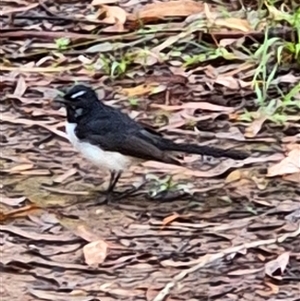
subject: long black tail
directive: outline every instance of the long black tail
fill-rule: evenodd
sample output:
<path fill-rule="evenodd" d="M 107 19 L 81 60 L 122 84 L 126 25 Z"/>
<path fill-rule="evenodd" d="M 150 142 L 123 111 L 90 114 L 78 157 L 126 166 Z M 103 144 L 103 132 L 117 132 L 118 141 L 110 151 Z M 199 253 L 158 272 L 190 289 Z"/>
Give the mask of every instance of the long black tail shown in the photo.
<path fill-rule="evenodd" d="M 217 157 L 225 157 L 234 159 L 239 160 L 245 159 L 245 158 L 249 157 L 249 154 L 242 151 L 234 150 L 230 149 L 226 150 L 219 148 L 207 146 L 200 146 L 195 144 L 179 143 L 175 143 L 169 140 L 163 139 L 165 140 L 161 141 L 160 148 L 167 151 L 175 151 L 188 153 L 192 154 L 207 155 Z"/>

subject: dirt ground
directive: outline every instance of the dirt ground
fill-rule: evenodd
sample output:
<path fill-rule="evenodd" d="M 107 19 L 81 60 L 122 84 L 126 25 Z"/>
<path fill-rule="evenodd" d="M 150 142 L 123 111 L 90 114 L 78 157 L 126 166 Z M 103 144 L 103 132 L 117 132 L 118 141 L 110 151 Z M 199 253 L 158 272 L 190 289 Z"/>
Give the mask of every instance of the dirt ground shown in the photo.
<path fill-rule="evenodd" d="M 149 301 L 205 300 L 240 301 L 293 301 L 300 300 L 300 113 L 300 89 L 280 113 L 273 102 L 282 99 L 279 91 L 287 93 L 300 83 L 300 72 L 294 65 L 277 70 L 264 103 L 256 103 L 257 95 L 250 83 L 260 63 L 240 48 L 242 44 L 250 49 L 264 43 L 264 31 L 250 30 L 250 22 L 233 11 L 234 19 L 219 18 L 218 27 L 213 34 L 203 29 L 209 15 L 218 11 L 213 4 L 181 0 L 176 4 L 141 1 L 74 1 L 16 1 L 7 2 L 1 20 L 1 204 L 1 300 L 104 301 L 120 300 Z M 65 111 L 54 107 L 52 101 L 59 91 L 78 82 L 87 84 L 96 89 L 101 101 L 124 110 L 133 118 L 154 128 L 175 141 L 186 141 L 249 152 L 251 157 L 241 161 L 205 156 L 187 155 L 182 159 L 183 167 L 174 166 L 150 161 L 133 167 L 123 175 L 118 186 L 119 191 L 132 187 L 141 187 L 136 195 L 103 205 L 103 192 L 110 178 L 92 166 L 73 150 L 64 133 Z M 231 53 L 223 54 L 229 44 Z M 251 38 L 245 39 L 246 28 Z"/>

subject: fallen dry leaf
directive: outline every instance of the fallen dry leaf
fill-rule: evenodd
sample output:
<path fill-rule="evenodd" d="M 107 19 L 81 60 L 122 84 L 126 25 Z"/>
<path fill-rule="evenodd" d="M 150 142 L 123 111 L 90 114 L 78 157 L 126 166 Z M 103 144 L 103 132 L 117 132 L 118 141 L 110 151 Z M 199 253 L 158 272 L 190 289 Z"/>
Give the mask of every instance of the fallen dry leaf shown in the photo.
<path fill-rule="evenodd" d="M 99 238 L 98 236 L 85 226 L 83 225 L 78 225 L 74 231 L 73 231 L 75 235 L 76 235 L 89 242 L 97 241 Z"/>
<path fill-rule="evenodd" d="M 72 168 L 70 169 L 63 174 L 53 179 L 54 182 L 57 183 L 61 183 L 65 181 L 66 179 L 72 176 L 77 173 L 77 169 L 76 168 Z"/>
<path fill-rule="evenodd" d="M 14 166 L 8 170 L 7 171 L 7 172 L 12 173 L 16 173 L 27 170 L 32 169 L 34 166 L 34 164 L 22 164 Z"/>
<path fill-rule="evenodd" d="M 107 255 L 108 247 L 107 243 L 105 241 L 98 239 L 97 241 L 93 241 L 89 243 L 83 247 L 83 252 L 86 264 L 90 266 L 97 266 L 102 263 L 103 263 Z"/>
<path fill-rule="evenodd" d="M 11 9 L 8 7 L 3 6 L 4 10 L 1 10 L 1 15 L 7 15 L 15 13 L 22 12 L 22 13 L 32 9 L 40 5 L 38 4 L 40 3 L 34 3 L 30 5 L 27 4 L 26 6 L 22 7 L 13 8 Z"/>
<path fill-rule="evenodd" d="M 10 233 L 15 234 L 24 238 L 31 239 L 29 240 L 35 241 L 39 241 L 58 242 L 67 242 L 74 241 L 74 236 L 69 234 L 69 235 L 65 233 L 61 235 L 47 234 L 39 233 L 37 236 L 37 233 L 32 231 L 24 230 L 21 229 L 17 227 L 10 225 L 2 225 L 1 227 L 1 231 Z"/>
<path fill-rule="evenodd" d="M 296 149 L 291 150 L 288 155 L 288 157 L 284 158 L 281 162 L 272 166 L 268 168 L 268 172 L 267 175 L 268 177 L 272 177 L 281 175 L 294 174 L 294 173 L 298 174 L 300 171 L 300 148 L 296 148 Z"/>
<path fill-rule="evenodd" d="M 61 292 L 53 292 L 41 289 L 35 289 L 31 288 L 29 291 L 31 295 L 37 298 L 36 300 L 41 300 L 54 301 L 52 300 L 61 301 L 93 301 L 96 299 L 92 296 L 87 296 L 84 294 L 80 296 L 74 296 L 69 293 Z M 107 301 L 104 298 L 103 301 Z"/>
<path fill-rule="evenodd" d="M 165 40 L 164 42 L 157 46 L 151 49 L 153 50 L 150 50 L 154 53 L 158 54 L 160 52 L 164 49 L 171 46 L 172 45 L 181 39 L 185 38 L 187 36 L 191 33 L 188 32 L 184 32 L 175 36 L 172 36 Z"/>
<path fill-rule="evenodd" d="M 123 87 L 122 92 L 129 97 L 145 95 L 152 92 L 155 87 L 159 86 L 159 84 L 157 83 L 148 83 L 150 84 L 145 84 L 141 85 L 131 88 L 124 88 Z"/>
<path fill-rule="evenodd" d="M 228 18 L 224 19 L 218 19 L 214 21 L 214 25 L 216 25 L 220 27 L 224 27 L 236 30 L 239 30 L 244 32 L 248 32 L 253 30 L 251 26 L 247 20 L 240 19 L 234 18 Z"/>
<path fill-rule="evenodd" d="M 142 9 L 135 13 L 132 17 L 136 19 L 145 19 L 150 18 L 157 19 L 165 17 L 180 16 L 187 16 L 198 13 L 203 11 L 203 3 L 190 0 L 184 0 L 180 1 L 157 2 L 150 4 L 145 5 Z"/>
<path fill-rule="evenodd" d="M 222 85 L 229 88 L 233 90 L 237 90 L 241 87 L 240 86 L 238 79 L 235 78 L 231 76 L 218 75 L 216 79 L 215 78 L 215 83 Z"/>
<path fill-rule="evenodd" d="M 55 128 L 60 126 L 60 124 L 53 125 L 49 125 L 49 123 L 54 123 L 52 122 L 42 122 L 44 121 L 36 122 L 35 120 L 20 118 L 16 118 L 13 116 L 6 114 L 2 114 L 1 119 L 2 117 L 2 121 L 4 121 L 15 124 L 20 124 L 34 126 L 39 126 L 44 128 L 57 135 L 66 139 L 67 139 L 67 135 L 63 132 Z M 61 123 L 61 125 L 64 125 L 64 123 Z"/>
<path fill-rule="evenodd" d="M 290 252 L 284 252 L 274 260 L 271 261 L 265 264 L 265 273 L 269 276 L 278 280 L 280 280 L 282 279 L 282 275 L 284 272 L 289 262 L 290 254 Z"/>
<path fill-rule="evenodd" d="M 13 95 L 16 96 L 20 97 L 23 96 L 27 88 L 27 86 L 25 80 L 23 76 L 20 76 L 18 80 L 17 85 L 14 91 Z"/>
<path fill-rule="evenodd" d="M 1 231 L 1 297 L 10 300 L 21 300 L 91 301 L 97 298 L 102 301 L 148 299 L 152 301 L 198 300 L 203 295 L 209 300 L 236 301 L 254 300 L 259 301 L 280 297 L 287 301 L 296 301 L 299 294 L 298 276 L 299 214 L 299 172 L 266 178 L 266 169 L 281 161 L 299 145 L 299 73 L 293 57 L 285 47 L 278 55 L 277 42 L 273 45 L 272 32 L 282 44 L 291 42 L 289 38 L 294 29 L 287 21 L 273 22 L 294 13 L 294 9 L 286 2 L 283 11 L 278 10 L 260 19 L 258 5 L 251 5 L 251 11 L 245 15 L 238 0 L 209 5 L 200 1 L 162 0 L 148 1 L 132 0 L 48 1 L 8 0 L 2 5 L 5 16 L 1 18 L 1 81 L 1 172 L 1 209 L 15 218 L 5 221 Z M 116 190 L 122 192 L 144 181 L 147 174 L 156 176 L 130 197 L 102 204 L 102 189 L 106 188 L 109 176 L 80 156 L 65 138 L 65 111 L 51 105 L 58 91 L 63 91 L 77 83 L 101 89 L 99 100 L 122 109 L 131 117 L 174 141 L 184 141 L 230 149 L 236 148 L 250 152 L 252 156 L 242 161 L 187 154 L 182 161 L 183 167 L 148 161 L 123 173 Z M 264 273 L 265 263 L 290 250 L 290 263 L 285 267 L 283 281 L 276 282 Z M 86 264 L 82 246 L 100 240 L 106 243 L 106 257 L 101 246 L 94 246 L 88 256 L 92 266 Z M 263 106 L 256 99 L 257 90 L 251 85 L 256 74 L 259 89 L 268 88 Z M 27 200 L 44 208 L 37 214 L 26 210 Z M 33 168 L 18 171 L 10 173 L 9 168 L 30 163 Z M 260 70 L 263 55 L 266 59 L 268 82 Z M 157 194 L 158 200 L 148 200 L 156 189 L 165 191 Z M 267 113 L 269 122 L 262 123 L 261 115 Z M 272 114 L 273 103 L 281 106 L 279 110 Z M 283 112 L 285 117 L 279 122 L 274 122 Z M 275 64 L 278 58 L 285 64 Z M 258 22 L 257 30 L 250 29 Z"/>
<path fill-rule="evenodd" d="M 245 129 L 245 137 L 249 138 L 253 138 L 254 137 L 258 134 L 262 127 L 264 123 L 267 119 L 267 116 L 260 116 L 260 117 L 256 119 L 252 122 L 250 126 Z"/>
<path fill-rule="evenodd" d="M 89 193 L 90 192 L 85 190 L 83 191 L 71 190 L 61 189 L 57 187 L 50 187 L 42 185 L 40 187 L 47 191 L 53 192 L 58 194 L 69 195 L 88 195 Z M 29 197 L 30 199 L 30 196 Z"/>
<path fill-rule="evenodd" d="M 204 102 L 189 102 L 184 104 L 175 106 L 169 105 L 163 105 L 152 103 L 150 106 L 154 108 L 158 108 L 163 110 L 166 111 L 177 111 L 183 109 L 190 109 L 199 110 L 199 109 L 203 110 L 219 112 L 231 112 L 235 109 L 234 108 L 216 105 L 210 103 Z"/>
<path fill-rule="evenodd" d="M 261 271 L 262 269 L 263 268 L 260 268 L 256 269 L 241 269 L 232 271 L 228 273 L 228 275 L 239 276 L 241 276 L 249 274 L 254 274 Z"/>
<path fill-rule="evenodd" d="M 297 172 L 292 174 L 286 175 L 284 175 L 283 178 L 284 180 L 294 182 L 299 184 L 300 182 L 300 172 Z"/>
<path fill-rule="evenodd" d="M 111 29 L 116 31 L 120 31 L 120 32 L 124 30 L 124 25 L 126 21 L 127 17 L 127 14 L 125 10 L 120 7 L 116 6 L 112 6 L 102 5 L 100 10 L 99 12 L 100 16 L 104 14 L 105 14 L 105 18 L 101 20 L 104 23 L 110 24 L 114 24 L 114 25 Z"/>
<path fill-rule="evenodd" d="M 100 6 L 104 4 L 113 4 L 121 1 L 119 0 L 93 0 L 91 4 L 93 6 Z"/>
<path fill-rule="evenodd" d="M 5 213 L 1 212 L 0 213 L 0 221 L 5 221 L 9 219 L 13 219 L 21 217 L 25 217 L 32 213 L 37 211 L 37 210 L 41 209 L 40 207 L 34 204 L 32 204 L 16 209 L 10 211 Z"/>
<path fill-rule="evenodd" d="M 219 45 L 223 47 L 224 47 L 234 44 L 237 40 L 238 39 L 227 38 L 229 39 L 225 38 L 221 40 L 220 39 Z"/>
<path fill-rule="evenodd" d="M 32 73 L 36 72 L 45 73 L 58 73 L 63 72 L 68 70 L 70 71 L 76 69 L 77 69 L 81 66 L 79 65 L 68 66 L 60 67 L 62 66 L 52 67 L 41 67 L 27 66 L 9 67 L 11 66 L 0 65 L 0 70 L 5 71 L 16 71 L 22 73 Z"/>
<path fill-rule="evenodd" d="M 17 206 L 19 205 L 26 200 L 26 197 L 22 197 L 12 198 L 1 196 L 0 199 L 0 203 L 2 203 L 9 206 Z"/>
<path fill-rule="evenodd" d="M 270 295 L 277 294 L 279 293 L 279 286 L 270 282 L 265 282 L 268 287 L 270 287 L 271 291 L 270 290 Z"/>
<path fill-rule="evenodd" d="M 51 175 L 51 171 L 48 169 L 35 169 L 31 170 L 26 170 L 18 172 L 19 173 L 22 175 L 38 176 L 39 175 Z"/>
<path fill-rule="evenodd" d="M 176 213 L 175 213 L 171 215 L 166 217 L 163 219 L 161 229 L 162 229 L 166 226 L 171 223 L 179 217 L 180 217 L 180 215 Z"/>
<path fill-rule="evenodd" d="M 229 183 L 234 182 L 240 180 L 242 176 L 242 172 L 239 170 L 236 170 L 232 171 L 227 177 L 226 176 L 225 183 Z"/>

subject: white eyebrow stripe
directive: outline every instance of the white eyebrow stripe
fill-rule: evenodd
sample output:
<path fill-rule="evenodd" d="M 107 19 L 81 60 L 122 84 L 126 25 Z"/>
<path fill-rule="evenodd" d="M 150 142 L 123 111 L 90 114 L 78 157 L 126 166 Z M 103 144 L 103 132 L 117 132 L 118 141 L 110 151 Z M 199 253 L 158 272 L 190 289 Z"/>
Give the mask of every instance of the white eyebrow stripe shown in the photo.
<path fill-rule="evenodd" d="M 80 91 L 72 95 L 71 98 L 73 99 L 83 95 L 87 92 L 83 90 L 81 91 Z"/>

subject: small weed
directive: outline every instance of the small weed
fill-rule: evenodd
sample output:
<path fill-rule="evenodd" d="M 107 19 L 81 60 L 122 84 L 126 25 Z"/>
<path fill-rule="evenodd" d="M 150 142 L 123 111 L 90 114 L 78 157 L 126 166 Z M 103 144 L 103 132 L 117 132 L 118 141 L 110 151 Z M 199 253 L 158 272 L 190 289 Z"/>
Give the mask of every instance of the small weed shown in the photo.
<path fill-rule="evenodd" d="M 299 97 L 297 101 L 296 96 L 299 95 L 300 95 L 300 83 L 299 83 L 294 87 L 285 95 L 280 91 L 282 95 L 282 105 L 283 107 L 292 106 L 296 106 L 299 110 L 300 108 L 300 99 Z"/>
<path fill-rule="evenodd" d="M 192 184 L 183 184 L 177 183 L 172 180 L 172 176 L 167 176 L 163 178 L 160 178 L 154 175 L 148 175 L 146 176 L 147 180 L 151 180 L 153 184 L 151 189 L 150 187 L 150 197 L 154 197 L 159 194 L 164 192 L 180 190 L 190 194 L 190 189 L 192 186 Z"/>
<path fill-rule="evenodd" d="M 292 61 L 300 63 L 300 7 L 295 11 L 286 11 L 286 7 L 282 4 L 278 10 L 278 0 L 268 0 L 260 3 L 261 7 L 264 6 L 268 9 L 271 20 L 267 23 L 274 29 L 274 24 L 282 22 L 288 23 L 295 33 L 291 41 L 287 41 L 282 38 L 269 36 L 270 30 L 266 27 L 263 43 L 258 47 L 254 53 L 250 54 L 250 63 L 258 64 L 252 80 L 252 86 L 256 94 L 256 102 L 259 107 L 258 112 L 252 112 L 246 111 L 240 116 L 240 120 L 250 122 L 260 116 L 266 116 L 267 119 L 278 124 L 282 124 L 288 120 L 288 114 L 292 107 L 300 109 L 300 101 L 295 100 L 300 91 L 300 84 L 295 85 L 286 95 L 280 90 L 275 79 L 277 71 L 282 64 L 290 64 Z M 270 89 L 278 91 L 279 95 L 275 98 L 270 99 L 269 93 Z M 244 49 L 242 50 L 249 54 L 250 50 Z"/>
<path fill-rule="evenodd" d="M 63 50 L 67 49 L 70 44 L 70 42 L 71 42 L 69 38 L 60 38 L 55 40 L 56 46 L 59 50 Z"/>
<path fill-rule="evenodd" d="M 257 209 L 256 211 L 255 208 L 252 206 L 245 206 L 245 210 L 255 216 L 258 215 Z"/>
<path fill-rule="evenodd" d="M 217 49 L 211 46 L 204 44 L 199 44 L 192 41 L 188 43 L 194 48 L 198 49 L 200 53 L 196 54 L 183 54 L 182 59 L 183 59 L 185 63 L 184 64 L 185 67 L 193 65 L 204 62 L 208 60 L 211 60 L 216 58 L 220 56 L 220 54 L 217 54 Z"/>
<path fill-rule="evenodd" d="M 249 111 L 245 109 L 245 112 L 243 114 L 239 115 L 239 118 L 237 118 L 241 121 L 248 122 L 252 122 L 253 118 L 253 112 L 249 112 Z"/>
<path fill-rule="evenodd" d="M 207 60 L 207 54 L 206 54 L 202 53 L 204 54 L 194 55 L 187 55 L 183 56 L 184 62 L 185 60 L 184 67 L 186 67 L 199 63 L 203 62 Z"/>
<path fill-rule="evenodd" d="M 197 125 L 197 121 L 196 121 L 192 119 L 186 119 L 185 124 L 187 128 L 191 128 L 192 129 Z"/>
<path fill-rule="evenodd" d="M 271 85 L 272 80 L 274 80 L 276 72 L 278 68 L 278 64 L 274 64 L 272 71 L 268 75 L 268 65 L 270 65 L 273 59 L 274 61 L 274 52 L 272 52 L 272 47 L 274 47 L 276 43 L 281 39 L 277 38 L 268 38 L 268 34 L 269 30 L 266 29 L 264 42 L 256 51 L 252 57 L 255 62 L 260 62 L 257 68 L 252 81 L 252 85 L 256 93 L 257 99 L 257 103 L 261 106 L 265 105 L 265 103 L 268 98 L 268 91 Z"/>
<path fill-rule="evenodd" d="M 288 12 L 284 11 L 284 6 L 281 6 L 280 10 L 276 8 L 269 3 L 266 5 L 275 22 L 287 22 L 294 31 L 292 38 L 293 41 L 282 41 L 282 45 L 278 48 L 278 62 L 281 62 L 283 60 L 284 63 L 289 63 L 295 60 L 300 65 L 300 8 L 297 8 L 295 12 Z"/>
<path fill-rule="evenodd" d="M 113 78 L 116 78 L 124 74 L 125 74 L 128 69 L 128 66 L 132 63 L 133 59 L 131 55 L 129 54 L 125 54 L 124 56 L 118 57 L 117 57 L 113 54 L 100 54 L 100 55 L 97 61 L 94 65 L 94 68 L 99 70 L 102 69 L 105 73 L 109 75 Z"/>
<path fill-rule="evenodd" d="M 138 99 L 135 97 L 129 97 L 128 100 L 131 107 L 137 107 L 138 105 Z"/>

